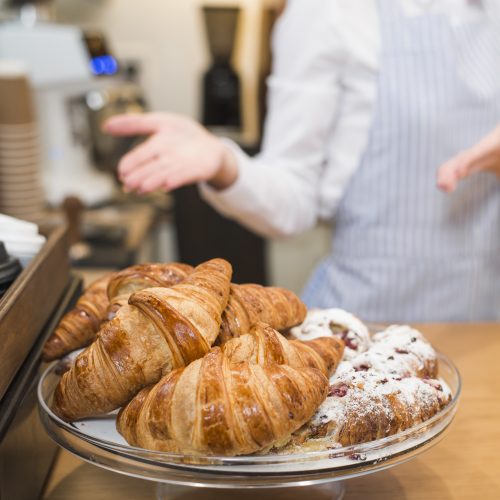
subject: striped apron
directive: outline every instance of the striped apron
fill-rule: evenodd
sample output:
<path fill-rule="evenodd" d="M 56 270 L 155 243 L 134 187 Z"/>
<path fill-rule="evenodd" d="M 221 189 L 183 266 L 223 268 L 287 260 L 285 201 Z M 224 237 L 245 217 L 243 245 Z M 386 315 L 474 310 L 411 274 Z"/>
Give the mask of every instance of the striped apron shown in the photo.
<path fill-rule="evenodd" d="M 359 167 L 350 182 L 336 214 L 331 254 L 318 266 L 303 294 L 308 307 L 341 307 L 367 320 L 378 322 L 457 321 L 500 320 L 500 182 L 491 174 L 481 173 L 462 182 L 454 194 L 445 194 L 436 189 L 436 171 L 441 163 L 478 141 L 500 123 L 500 88 L 496 83 L 500 74 L 500 59 L 493 65 L 484 15 L 463 26 L 451 26 L 448 16 L 429 14 L 407 18 L 396 0 L 381 0 L 379 4 L 382 42 L 377 102 L 370 137 Z M 469 72 L 463 70 L 465 63 L 469 64 Z"/>

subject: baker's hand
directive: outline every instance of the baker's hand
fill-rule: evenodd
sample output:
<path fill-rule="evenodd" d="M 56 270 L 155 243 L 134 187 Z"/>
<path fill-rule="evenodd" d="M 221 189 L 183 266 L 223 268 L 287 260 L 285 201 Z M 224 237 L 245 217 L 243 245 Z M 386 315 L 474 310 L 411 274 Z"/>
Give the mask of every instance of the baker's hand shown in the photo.
<path fill-rule="evenodd" d="M 128 114 L 115 116 L 106 121 L 103 126 L 103 131 L 116 136 L 149 135 L 150 137 L 123 157 L 118 166 L 119 177 L 127 191 L 136 191 L 144 194 L 160 189 L 169 191 L 185 185 L 207 180 L 216 189 L 228 188 L 237 178 L 238 170 L 234 154 L 219 139 L 193 120 L 179 115 L 163 113 L 149 113 L 147 114 Z"/>
<path fill-rule="evenodd" d="M 459 181 L 479 171 L 490 171 L 500 177 L 500 126 L 499 126 L 475 145 L 447 161 L 438 169 L 438 186 L 443 190 L 449 192 L 454 191 Z"/>

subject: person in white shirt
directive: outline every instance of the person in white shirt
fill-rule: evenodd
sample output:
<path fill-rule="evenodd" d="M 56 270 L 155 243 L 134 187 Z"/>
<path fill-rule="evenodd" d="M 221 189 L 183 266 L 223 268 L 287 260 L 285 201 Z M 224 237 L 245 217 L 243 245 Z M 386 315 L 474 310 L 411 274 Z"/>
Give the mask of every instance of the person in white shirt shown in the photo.
<path fill-rule="evenodd" d="M 297 234 L 315 225 L 319 218 L 333 221 L 332 252 L 318 267 L 302 295 L 309 307 L 343 307 L 370 321 L 455 321 L 500 320 L 500 182 L 487 175 L 479 174 L 462 183 L 453 194 L 446 195 L 436 188 L 437 167 L 479 140 L 500 121 L 500 53 L 499 4 L 492 0 L 290 0 L 275 30 L 273 44 L 274 62 L 269 84 L 269 102 L 262 153 L 249 159 L 234 143 L 217 138 L 188 118 L 161 113 L 112 117 L 105 125 L 105 130 L 114 135 L 149 134 L 150 138 L 122 159 L 118 171 L 126 189 L 145 193 L 158 189 L 171 190 L 189 183 L 199 183 L 203 197 L 223 214 L 270 238 Z M 442 187 L 452 183 L 449 165 L 440 171 Z"/>

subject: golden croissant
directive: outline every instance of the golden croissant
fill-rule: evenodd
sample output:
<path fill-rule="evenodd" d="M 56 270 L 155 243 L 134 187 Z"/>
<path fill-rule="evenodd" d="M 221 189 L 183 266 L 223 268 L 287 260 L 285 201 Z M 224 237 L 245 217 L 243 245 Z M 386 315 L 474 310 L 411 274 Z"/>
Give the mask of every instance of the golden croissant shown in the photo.
<path fill-rule="evenodd" d="M 109 303 L 107 295 L 107 287 L 112 274 L 107 274 L 94 282 L 88 287 L 76 303 L 75 307 L 64 316 L 56 329 L 44 346 L 42 356 L 45 361 L 49 361 L 60 357 L 77 348 L 85 346 L 93 340 L 102 322 L 104 321 Z"/>
<path fill-rule="evenodd" d="M 192 270 L 192 266 L 176 263 L 167 263 L 165 264 L 141 264 L 132 266 L 114 274 L 109 274 L 93 283 L 80 298 L 74 310 L 70 311 L 63 319 L 44 347 L 43 359 L 47 361 L 59 358 L 74 350 L 85 346 L 93 341 L 103 321 L 112 319 L 120 307 L 126 304 L 131 294 L 142 289 L 156 286 L 169 287 L 182 281 Z"/>
<path fill-rule="evenodd" d="M 143 389 L 118 415 L 117 428 L 129 444 L 147 449 L 185 453 L 233 456 L 265 451 L 278 444 L 287 442 L 291 434 L 309 420 L 328 393 L 328 380 L 318 369 L 306 367 L 298 370 L 286 365 L 271 364 L 265 367 L 247 362 L 233 363 L 215 347 L 207 356 L 192 363 L 186 368 L 176 370 L 167 375 L 156 385 Z"/>
<path fill-rule="evenodd" d="M 192 271 L 193 267 L 189 265 L 180 263 L 147 263 L 136 265 L 125 269 L 115 274 L 109 283 L 107 291 L 109 300 L 107 319 L 112 320 L 119 308 L 127 304 L 130 296 L 135 292 L 148 288 L 157 287 L 170 287 L 183 281 Z"/>
<path fill-rule="evenodd" d="M 144 386 L 157 382 L 161 377 L 175 368 L 182 367 L 203 356 L 209 351 L 219 332 L 222 314 L 228 299 L 232 269 L 229 263 L 221 259 L 215 259 L 200 265 L 181 283 L 168 288 L 149 288 L 132 294 L 128 305 L 121 308 L 114 319 L 107 323 L 99 333 L 95 342 L 77 357 L 73 366 L 63 376 L 54 393 L 54 410 L 61 418 L 70 421 L 106 413 L 124 405 Z"/>
<path fill-rule="evenodd" d="M 85 346 L 94 340 L 103 321 L 113 319 L 120 307 L 126 305 L 131 294 L 149 287 L 169 287 L 182 281 L 192 270 L 191 266 L 178 263 L 166 264 L 141 264 L 127 268 L 113 275 L 108 275 L 107 297 L 105 291 L 107 282 L 100 280 L 91 286 L 78 302 L 79 306 L 65 317 L 44 348 L 43 358 L 48 361 L 61 357 L 74 350 Z M 263 321 L 278 330 L 285 330 L 302 322 L 306 313 L 306 307 L 294 293 L 278 287 L 265 287 L 253 284 L 239 285 L 232 284 L 227 308 L 224 313 L 218 343 L 222 343 L 246 333 L 255 322 Z"/>
<path fill-rule="evenodd" d="M 255 284 L 248 284 L 240 285 L 232 284 L 228 302 L 222 317 L 222 322 L 218 341 L 222 344 L 227 341 L 248 332 L 251 326 L 258 321 L 262 321 L 277 330 L 286 330 L 302 322 L 306 313 L 306 306 L 293 292 L 279 287 L 266 287 Z M 191 266 L 180 264 L 159 265 L 155 264 L 145 264 L 126 269 L 116 274 L 110 282 L 108 288 L 108 296 L 110 300 L 110 305 L 108 309 L 108 319 L 112 319 L 119 308 L 126 304 L 131 293 L 150 287 L 163 286 L 170 286 L 180 281 L 192 270 Z"/>
<path fill-rule="evenodd" d="M 269 325 L 276 330 L 284 330 L 301 323 L 305 318 L 307 311 L 305 304 L 292 292 L 282 288 L 274 287 L 265 287 L 253 284 L 236 285 L 232 284 L 229 302 L 223 315 L 221 329 L 218 341 L 221 345 L 234 338 L 247 333 L 253 325 L 260 321 Z"/>
<path fill-rule="evenodd" d="M 268 366 L 272 364 L 285 364 L 297 369 L 307 367 L 319 369 L 326 377 L 330 377 L 336 369 L 342 357 L 344 350 L 344 342 L 337 337 L 323 337 L 308 341 L 288 340 L 268 325 L 259 322 L 251 328 L 249 333 L 231 340 L 224 344 L 222 348 L 224 355 L 234 362 L 246 361 L 263 366 Z"/>

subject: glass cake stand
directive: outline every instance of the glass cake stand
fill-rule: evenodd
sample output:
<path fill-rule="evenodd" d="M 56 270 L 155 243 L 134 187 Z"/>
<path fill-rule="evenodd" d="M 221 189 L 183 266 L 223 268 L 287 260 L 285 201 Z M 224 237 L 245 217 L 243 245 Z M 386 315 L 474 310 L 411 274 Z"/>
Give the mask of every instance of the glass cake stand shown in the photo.
<path fill-rule="evenodd" d="M 314 494 L 315 500 L 340 499 L 344 493 L 343 480 L 377 472 L 404 463 L 439 442 L 455 415 L 461 390 L 461 382 L 459 372 L 451 361 L 443 355 L 438 354 L 440 378 L 446 382 L 452 391 L 453 398 L 449 405 L 430 419 L 401 433 L 371 442 L 331 450 L 298 454 L 230 457 L 204 456 L 194 456 L 152 451 L 129 446 L 115 429 L 116 412 L 100 418 L 88 419 L 69 424 L 57 417 L 51 410 L 53 392 L 61 376 L 60 362 L 53 363 L 42 376 L 38 388 L 38 395 L 41 419 L 48 433 L 57 444 L 84 460 L 97 466 L 126 475 L 157 482 L 157 499 L 182 499 L 211 498 L 205 489 L 218 489 L 217 498 L 223 499 L 236 498 L 243 500 L 247 494 L 256 494 L 258 489 L 259 498 L 266 498 L 266 492 L 272 500 L 302 498 Z"/>

